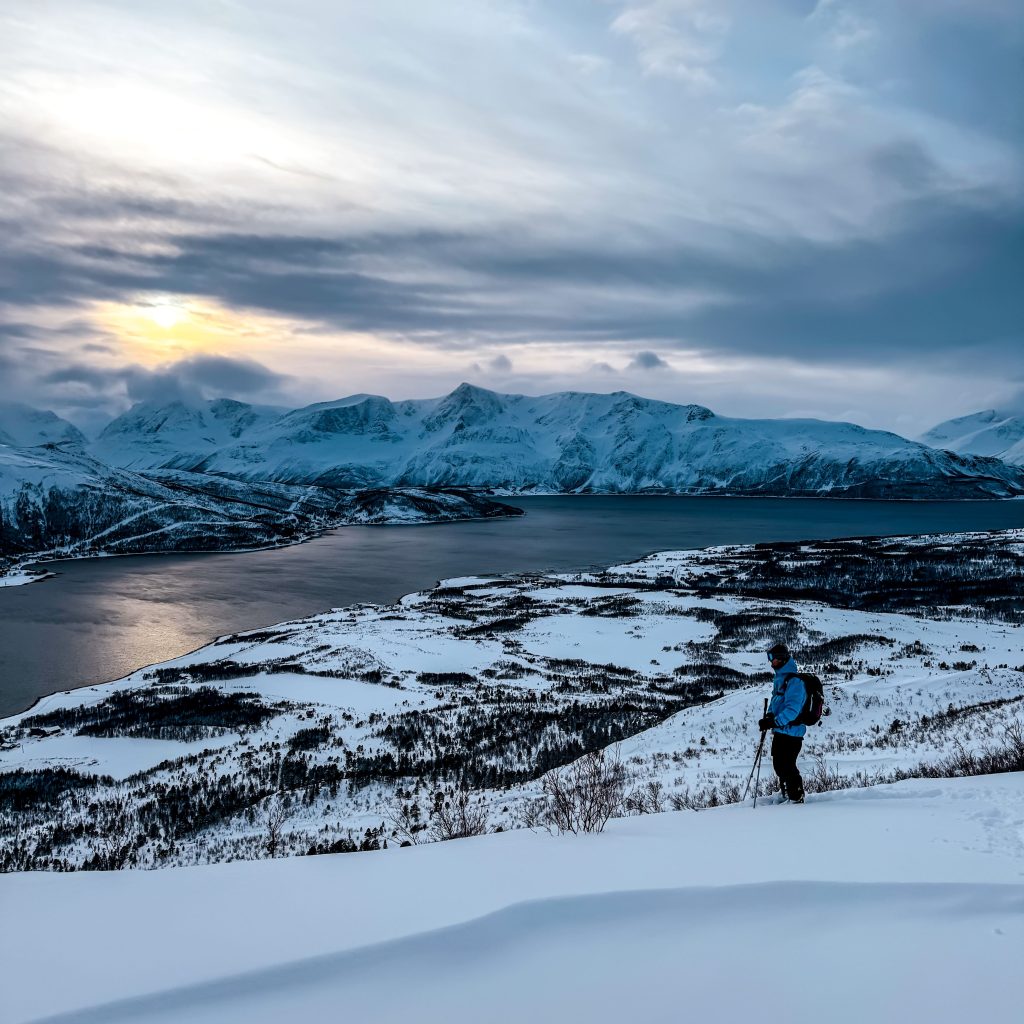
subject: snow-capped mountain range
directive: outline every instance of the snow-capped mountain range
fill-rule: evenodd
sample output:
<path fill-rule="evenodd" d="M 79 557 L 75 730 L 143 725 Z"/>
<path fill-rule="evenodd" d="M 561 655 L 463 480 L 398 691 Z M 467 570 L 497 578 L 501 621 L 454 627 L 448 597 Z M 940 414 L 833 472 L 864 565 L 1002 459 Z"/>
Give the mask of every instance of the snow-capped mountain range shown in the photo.
<path fill-rule="evenodd" d="M 602 394 L 566 392 L 542 396 L 506 395 L 464 384 L 442 398 L 393 402 L 381 396 L 359 395 L 286 412 L 218 399 L 201 407 L 138 405 L 108 425 L 90 448 L 95 456 L 115 466 L 141 471 L 174 468 L 251 480 L 344 487 L 450 485 L 493 489 L 504 493 L 651 492 L 878 497 L 996 497 L 1024 493 L 1024 473 L 995 459 L 951 453 L 886 432 L 846 423 L 804 419 L 760 420 L 722 417 L 699 405 L 678 405 L 621 392 Z"/>
<path fill-rule="evenodd" d="M 537 397 L 501 394 L 464 384 L 442 398 L 400 401 L 364 394 L 292 410 L 222 399 L 196 403 L 141 403 L 111 421 L 92 442 L 65 419 L 18 404 L 0 404 L 0 560 L 39 552 L 65 552 L 221 549 L 277 543 L 348 521 L 387 522 L 502 514 L 501 507 L 471 496 L 472 491 L 511 495 L 526 493 L 656 493 L 895 498 L 997 498 L 1024 495 L 1024 468 L 991 456 L 996 449 L 1011 453 L 1022 421 L 984 413 L 935 428 L 929 435 L 936 446 L 848 423 L 806 419 L 762 420 L 721 417 L 701 405 L 678 405 L 619 392 L 608 394 L 565 392 Z M 438 496 L 438 489 L 462 489 L 459 497 Z"/>
<path fill-rule="evenodd" d="M 967 455 L 993 456 L 1012 465 L 1024 465 L 1024 414 L 992 409 L 944 421 L 922 435 L 921 440 L 929 445 Z"/>

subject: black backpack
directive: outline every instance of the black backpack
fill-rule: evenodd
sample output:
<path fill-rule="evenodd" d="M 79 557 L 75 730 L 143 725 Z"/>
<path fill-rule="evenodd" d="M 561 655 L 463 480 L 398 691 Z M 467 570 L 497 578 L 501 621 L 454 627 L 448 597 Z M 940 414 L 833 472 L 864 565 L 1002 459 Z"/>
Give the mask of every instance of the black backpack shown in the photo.
<path fill-rule="evenodd" d="M 811 726 L 819 724 L 824 712 L 824 699 L 823 686 L 819 677 L 810 673 L 802 672 L 798 673 L 788 673 L 784 678 L 784 686 L 793 678 L 798 678 L 804 683 L 806 694 L 805 703 L 800 713 L 794 720 L 792 724 L 798 725 Z"/>

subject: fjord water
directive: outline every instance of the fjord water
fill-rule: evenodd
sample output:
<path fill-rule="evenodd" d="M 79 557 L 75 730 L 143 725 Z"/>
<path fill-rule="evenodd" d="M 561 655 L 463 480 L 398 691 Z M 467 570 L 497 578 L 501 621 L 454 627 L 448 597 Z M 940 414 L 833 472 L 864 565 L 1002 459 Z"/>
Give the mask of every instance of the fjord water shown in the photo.
<path fill-rule="evenodd" d="M 419 526 L 343 528 L 296 547 L 237 554 L 138 556 L 53 563 L 56 578 L 26 586 L 0 589 L 0 716 L 23 710 L 44 694 L 120 677 L 140 667 L 183 654 L 221 635 L 360 602 L 383 603 L 452 576 L 588 568 L 631 560 L 656 550 L 695 548 L 715 544 L 1024 527 L 1024 501 L 905 502 L 645 496 L 560 496 L 511 499 L 528 514 L 519 518 Z"/>

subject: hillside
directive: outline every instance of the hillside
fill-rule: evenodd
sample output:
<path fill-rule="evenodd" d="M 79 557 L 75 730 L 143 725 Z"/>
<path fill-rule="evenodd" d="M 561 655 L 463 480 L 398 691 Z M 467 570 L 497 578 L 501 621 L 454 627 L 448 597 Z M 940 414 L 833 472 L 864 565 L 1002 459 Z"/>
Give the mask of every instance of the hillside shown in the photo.
<path fill-rule="evenodd" d="M 728 548 L 658 555 L 601 573 L 450 581 L 391 606 L 358 606 L 221 639 L 199 651 L 113 683 L 53 695 L 0 727 L 0 795 L 17 793 L 18 829 L 0 841 L 0 863 L 8 869 L 183 865 L 274 854 L 367 850 L 443 832 L 442 812 L 463 790 L 490 828 L 522 825 L 539 796 L 543 774 L 591 750 L 618 747 L 632 780 L 629 806 L 638 811 L 694 807 L 737 800 L 747 773 L 767 681 L 766 645 L 783 637 L 803 664 L 822 674 L 832 714 L 808 739 L 804 757 L 812 787 L 860 786 L 915 775 L 954 773 L 945 764 L 960 752 L 984 753 L 1024 719 L 1024 655 L 1019 623 L 1024 607 L 1024 533 L 1006 533 Z M 270 848 L 267 822 L 283 806 L 286 811 Z"/>
<path fill-rule="evenodd" d="M 67 556 L 148 551 L 235 550 L 295 541 L 327 528 L 352 523 L 425 522 L 515 514 L 519 511 L 473 494 L 414 488 L 380 489 L 355 494 L 330 488 L 238 481 L 201 474 L 167 470 L 145 474 L 113 468 L 88 455 L 77 445 L 64 444 L 17 448 L 0 445 L 0 559 L 29 555 Z"/>
<path fill-rule="evenodd" d="M 443 398 L 394 402 L 379 396 L 360 395 L 291 411 L 275 418 L 231 402 L 236 432 L 229 441 L 210 425 L 210 411 L 174 404 L 163 409 L 138 406 L 108 426 L 93 447 L 99 458 L 138 469 L 172 467 L 249 479 L 355 488 L 371 486 L 467 486 L 507 492 L 649 492 L 876 497 L 1003 497 L 1024 492 L 1023 473 L 996 460 L 939 451 L 888 432 L 867 430 L 853 424 L 814 420 L 747 420 L 721 417 L 698 405 L 677 405 L 620 392 L 605 394 L 566 392 L 537 397 L 501 394 L 464 384 Z"/>
<path fill-rule="evenodd" d="M 224 638 L 197 652 L 114 683 L 54 695 L 0 725 L 0 903 L 17 926 L 0 931 L 0 986 L 11 1023 L 184 1020 L 219 1024 L 335 1020 L 340 1006 L 359 1019 L 477 1021 L 678 1021 L 681 1007 L 703 1019 L 851 1023 L 1012 1019 L 1018 997 L 1010 984 L 1024 938 L 1024 640 L 1024 530 L 994 533 L 745 546 L 659 554 L 600 572 L 450 580 L 391 606 L 357 606 Z M 738 800 L 751 766 L 762 699 L 767 692 L 765 645 L 781 636 L 824 679 L 830 714 L 808 734 L 801 763 L 810 796 L 805 806 L 777 805 L 766 760 L 756 809 Z M 536 825 L 545 774 L 596 748 L 627 772 L 625 800 L 603 834 L 555 835 Z M 490 834 L 437 843 L 461 789 Z M 780 945 L 801 969 L 799 991 L 777 1000 Z"/>

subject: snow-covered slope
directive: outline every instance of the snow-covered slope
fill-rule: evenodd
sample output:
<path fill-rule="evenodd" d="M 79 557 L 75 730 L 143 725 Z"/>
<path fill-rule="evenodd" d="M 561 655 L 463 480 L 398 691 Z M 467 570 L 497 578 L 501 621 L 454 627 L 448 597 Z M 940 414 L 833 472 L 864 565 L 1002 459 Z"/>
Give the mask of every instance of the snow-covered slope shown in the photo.
<path fill-rule="evenodd" d="M 85 444 L 86 438 L 74 425 L 50 411 L 39 410 L 20 403 L 0 401 L 0 444 L 26 447 L 52 443 L 64 443 Z"/>
<path fill-rule="evenodd" d="M 921 440 L 928 445 L 966 455 L 992 456 L 1013 465 L 1024 465 L 1024 415 L 993 410 L 985 411 L 952 419 L 939 424 L 922 436 Z"/>
<path fill-rule="evenodd" d="M 0 862 L 8 867 L 157 866 L 267 855 L 264 818 L 282 776 L 293 804 L 276 852 L 356 850 L 429 834 L 437 800 L 465 787 L 493 826 L 516 827 L 538 796 L 543 772 L 596 747 L 618 749 L 633 778 L 637 809 L 691 807 L 738 800 L 748 771 L 769 675 L 763 650 L 776 639 L 787 639 L 802 665 L 822 675 L 832 714 L 808 738 L 804 753 L 810 784 L 863 785 L 909 773 L 936 773 L 951 755 L 983 751 L 1024 719 L 1024 639 L 1014 617 L 1024 598 L 1020 574 L 1024 532 L 890 541 L 854 541 L 665 553 L 603 572 L 546 577 L 453 580 L 390 606 L 357 606 L 224 638 L 194 653 L 107 685 L 55 694 L 0 726 L 0 797 L 8 771 L 32 771 L 40 793 L 25 804 L 23 849 L 0 840 Z M 106 821 L 131 826 L 114 853 L 97 842 Z M 404 832 L 393 817 L 399 803 L 411 828 Z"/>
<path fill-rule="evenodd" d="M 193 1024 L 270 1024 L 351 1020 L 537 1024 L 760 1020 L 776 1024 L 893 1024 L 1012 1020 L 1020 1015 L 1016 977 L 1024 944 L 1024 776 L 918 781 L 810 798 L 805 807 L 737 806 L 696 814 L 680 812 L 614 821 L 602 836 L 562 836 L 517 832 L 363 855 L 339 855 L 150 872 L 40 873 L 0 876 L 0 903 L 13 926 L 0 929 L 0 987 L 9 1024 L 51 1019 L 70 1024 L 189 1022 Z"/>
<path fill-rule="evenodd" d="M 108 428 L 97 443 L 96 452 L 119 465 L 175 466 L 245 478 L 336 486 L 453 485 L 492 488 L 507 492 L 633 492 L 640 491 L 872 497 L 985 497 L 1024 493 L 1024 473 L 996 460 L 953 455 L 884 431 L 871 431 L 852 424 L 813 420 L 748 420 L 720 417 L 700 406 L 671 404 L 619 392 L 612 394 L 560 393 L 538 397 L 500 394 L 464 384 L 442 399 L 398 401 L 363 395 L 311 406 L 251 424 L 230 442 L 202 447 L 190 425 L 186 443 L 175 434 L 162 438 L 165 411 L 148 410 L 145 417 L 127 414 Z M 185 415 L 175 406 L 168 418 Z M 151 423 L 162 424 L 154 436 Z"/>
<path fill-rule="evenodd" d="M 275 419 L 286 410 L 279 408 L 253 405 L 228 399 L 218 399 L 192 405 L 180 400 L 164 404 L 151 401 L 137 404 L 106 426 L 92 446 L 92 450 L 97 457 L 115 466 L 140 470 L 155 468 L 196 469 L 212 451 L 226 445 L 233 444 L 257 427 Z"/>

